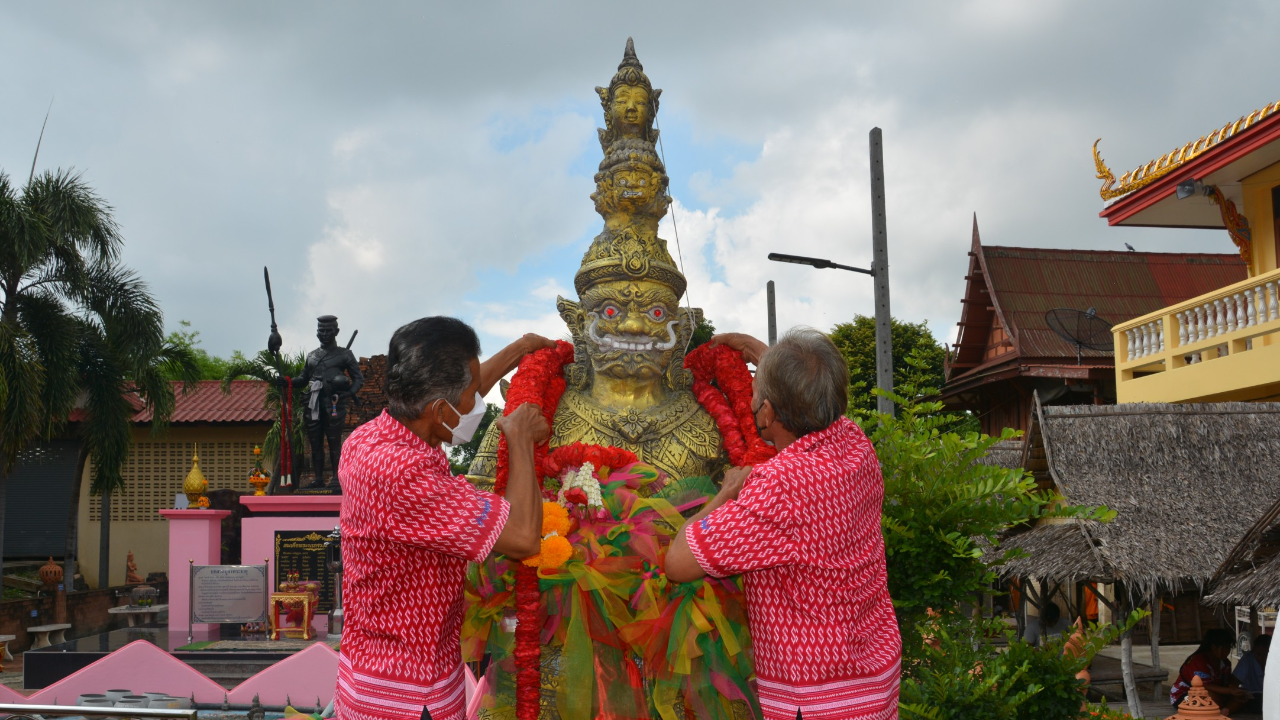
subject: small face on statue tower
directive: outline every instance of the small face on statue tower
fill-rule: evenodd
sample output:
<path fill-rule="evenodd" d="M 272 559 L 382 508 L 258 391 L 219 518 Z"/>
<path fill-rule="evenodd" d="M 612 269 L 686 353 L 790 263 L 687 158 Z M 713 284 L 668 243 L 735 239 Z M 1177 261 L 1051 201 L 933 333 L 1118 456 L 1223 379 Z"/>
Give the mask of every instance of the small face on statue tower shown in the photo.
<path fill-rule="evenodd" d="M 637 85 L 621 85 L 614 90 L 611 107 L 612 120 L 616 128 L 623 137 L 642 137 L 649 125 L 651 114 L 650 94 L 645 88 Z"/>
<path fill-rule="evenodd" d="M 339 329 L 336 316 L 330 315 L 318 317 L 317 336 L 323 348 L 330 349 L 335 345 Z"/>

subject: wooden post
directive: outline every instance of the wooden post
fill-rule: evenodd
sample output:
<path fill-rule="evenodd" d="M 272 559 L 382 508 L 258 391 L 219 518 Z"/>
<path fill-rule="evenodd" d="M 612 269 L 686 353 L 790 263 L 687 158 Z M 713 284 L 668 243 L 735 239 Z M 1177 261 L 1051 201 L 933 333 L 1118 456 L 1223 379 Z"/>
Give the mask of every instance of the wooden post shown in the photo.
<path fill-rule="evenodd" d="M 1137 719 L 1143 717 L 1134 677 L 1132 651 L 1132 627 L 1121 636 L 1121 664 L 1123 684 L 1130 715 Z M 1122 611 L 1120 615 L 1120 621 L 1124 622 L 1127 618 L 1132 603 L 1126 599 L 1119 599 L 1118 604 Z"/>
<path fill-rule="evenodd" d="M 1160 656 L 1159 652 L 1160 646 L 1159 638 L 1161 626 L 1162 597 L 1158 590 L 1153 590 L 1151 602 L 1150 634 L 1152 665 L 1156 670 L 1161 668 Z M 1158 681 L 1154 684 L 1153 701 L 1157 701 L 1161 699 L 1163 683 Z"/>
<path fill-rule="evenodd" d="M 1026 584 L 1022 578 L 1018 578 L 1019 599 L 1018 606 L 1015 611 L 1017 623 L 1017 638 L 1021 639 L 1025 633 L 1026 625 L 1026 610 L 1028 599 L 1026 589 Z"/>

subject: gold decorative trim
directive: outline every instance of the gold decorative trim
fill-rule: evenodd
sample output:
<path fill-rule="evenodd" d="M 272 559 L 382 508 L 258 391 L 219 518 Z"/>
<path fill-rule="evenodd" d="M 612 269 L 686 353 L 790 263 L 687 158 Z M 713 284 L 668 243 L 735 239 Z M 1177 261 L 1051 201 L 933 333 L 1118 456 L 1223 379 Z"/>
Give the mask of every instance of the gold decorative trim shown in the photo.
<path fill-rule="evenodd" d="M 1219 208 L 1223 222 L 1233 242 L 1237 246 L 1240 256 L 1247 266 L 1251 275 L 1251 231 L 1246 217 L 1239 213 L 1233 201 L 1225 197 L 1219 188 L 1210 186 L 1208 196 Z"/>
<path fill-rule="evenodd" d="M 1225 125 L 1206 135 L 1122 175 L 1118 180 L 1102 159 L 1098 151 L 1099 138 L 1094 144 L 1093 149 L 1097 178 L 1104 181 L 1099 193 L 1103 200 L 1110 200 L 1136 191 L 1152 183 L 1224 141 L 1280 110 L 1280 100 Z"/>

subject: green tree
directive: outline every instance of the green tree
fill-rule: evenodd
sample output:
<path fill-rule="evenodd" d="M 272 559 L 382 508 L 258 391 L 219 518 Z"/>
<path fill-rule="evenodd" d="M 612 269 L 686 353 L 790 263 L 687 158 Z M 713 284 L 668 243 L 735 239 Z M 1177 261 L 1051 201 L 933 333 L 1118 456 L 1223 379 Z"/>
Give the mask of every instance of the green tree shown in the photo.
<path fill-rule="evenodd" d="M 856 314 L 852 322 L 836 324 L 829 335 L 846 359 L 850 375 L 850 411 L 869 413 L 877 409 L 872 390 L 876 385 L 876 341 L 875 318 Z M 907 382 L 908 376 L 914 373 L 921 385 L 938 388 L 944 384 L 944 350 L 934 338 L 925 321 L 914 323 L 891 319 L 895 389 Z M 922 363 L 921 369 L 915 370 L 906 362 L 914 353 Z"/>
<path fill-rule="evenodd" d="M 200 332 L 192 329 L 192 323 L 187 320 L 179 320 L 179 328 L 169 333 L 166 337 L 166 342 L 174 346 L 183 348 L 190 352 L 198 366 L 201 380 L 221 380 L 225 377 L 227 370 L 232 364 L 245 362 L 249 360 L 238 350 L 234 351 L 231 357 L 227 359 L 213 355 L 201 347 Z M 169 377 L 173 380 L 181 379 L 176 377 Z"/>
<path fill-rule="evenodd" d="M 711 337 L 715 334 L 715 326 L 709 319 L 702 318 L 693 333 L 689 345 L 690 351 L 710 341 Z"/>
<path fill-rule="evenodd" d="M 256 379 L 265 382 L 267 388 L 263 407 L 270 410 L 276 419 L 268 431 L 263 443 L 264 455 L 280 459 L 282 405 L 286 395 L 276 381 L 282 377 L 298 377 L 302 374 L 305 363 L 305 353 L 283 353 L 278 357 L 266 350 L 261 350 L 252 358 L 246 358 L 237 352 L 227 363 L 221 376 L 222 390 L 225 394 L 230 394 L 232 381 L 239 379 Z M 289 437 L 294 454 L 299 454 L 305 446 L 305 420 L 301 386 L 293 385 L 292 392 L 293 421 Z M 278 481 L 278 472 L 272 483 Z"/>
<path fill-rule="evenodd" d="M 32 175 L 20 190 L 0 171 L 0 370 L 0 559 L 3 555 L 3 526 L 6 479 L 21 449 L 60 430 L 79 401 L 86 417 L 80 428 L 83 446 L 93 459 L 92 493 L 102 494 L 102 568 L 109 556 L 110 497 L 124 485 L 121 469 L 130 447 L 130 419 L 137 410 L 128 398 L 133 395 L 154 412 L 153 434 L 163 434 L 175 403 L 171 377 L 194 382 L 198 370 L 190 351 L 165 341 L 162 314 L 139 276 L 117 262 L 123 242 L 108 205 L 76 174 L 62 170 Z"/>
<path fill-rule="evenodd" d="M 452 447 L 449 452 L 450 461 L 452 472 L 456 475 L 465 474 L 473 461 L 487 430 L 494 420 L 501 416 L 502 408 L 492 403 L 486 403 L 485 413 L 471 441 L 465 444 Z"/>
<path fill-rule="evenodd" d="M 917 347 L 905 358 L 906 372 L 890 397 L 898 407 L 894 416 L 860 410 L 855 415 L 875 447 L 885 481 L 882 520 L 889 589 L 902 635 L 902 716 L 936 720 L 977 717 L 1017 720 L 1078 717 L 1083 697 L 1074 675 L 1101 646 L 1120 634 L 1124 628 L 1094 629 L 1086 633 L 1083 659 L 1063 659 L 1061 641 L 1041 650 L 1004 635 L 998 622 L 971 618 L 966 611 L 996 580 L 993 567 L 1018 555 L 999 546 L 1007 530 L 1051 516 L 1108 522 L 1115 514 L 1104 507 L 1068 506 L 1057 493 L 1038 489 L 1032 476 L 1022 469 L 1009 469 L 977 463 L 997 441 L 1017 436 L 1011 429 L 996 439 L 974 431 L 960 432 L 960 418 L 945 411 L 928 379 L 936 377 L 928 349 Z M 996 647 L 994 638 L 1005 638 L 1007 646 Z"/>
<path fill-rule="evenodd" d="M 859 418 L 875 448 L 884 477 L 883 521 L 889 588 L 901 626 L 905 629 L 925 620 L 926 609 L 941 610 L 974 599 L 996 580 L 992 566 L 1014 557 L 1014 552 L 999 549 L 1001 536 L 1011 528 L 1047 517 L 1072 517 L 1106 521 L 1115 516 L 1109 509 L 1062 505 L 1061 495 L 1037 488 L 1034 478 L 1023 469 L 1010 469 L 977 463 L 996 442 L 1016 437 L 1018 432 L 1007 428 L 1000 438 L 956 430 L 958 418 L 944 410 L 940 401 L 921 399 L 936 396 L 937 389 L 926 384 L 933 372 L 928 350 L 917 348 L 906 360 L 908 371 L 891 397 L 897 406 L 897 414 L 861 413 Z"/>

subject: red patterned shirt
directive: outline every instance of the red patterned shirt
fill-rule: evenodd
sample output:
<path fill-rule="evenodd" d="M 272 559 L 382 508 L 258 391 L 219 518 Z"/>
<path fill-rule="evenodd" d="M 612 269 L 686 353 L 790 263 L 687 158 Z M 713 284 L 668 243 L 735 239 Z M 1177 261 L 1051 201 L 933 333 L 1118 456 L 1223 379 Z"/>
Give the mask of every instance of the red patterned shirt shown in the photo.
<path fill-rule="evenodd" d="M 464 690 L 459 634 L 464 611 L 463 577 L 467 561 L 483 561 L 496 542 L 510 510 L 505 499 L 475 489 L 462 478 L 452 476 L 443 450 L 431 447 L 384 411 L 380 416 L 356 429 L 344 443 L 339 472 L 343 493 L 341 520 L 343 560 L 344 625 L 336 697 L 336 715 L 343 720 L 395 719 L 419 720 L 425 705 L 435 720 L 463 720 Z"/>
<path fill-rule="evenodd" d="M 793 720 L 799 708 L 806 720 L 882 720 L 896 717 L 902 644 L 886 583 L 885 553 L 881 528 L 883 481 L 871 443 L 852 421 L 842 418 L 827 429 L 802 436 L 770 460 L 754 467 L 739 497 L 684 530 L 690 547 L 701 568 L 714 577 L 743 574 L 749 624 L 755 656 L 760 701 L 766 720 Z"/>

